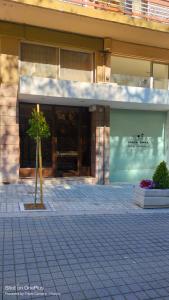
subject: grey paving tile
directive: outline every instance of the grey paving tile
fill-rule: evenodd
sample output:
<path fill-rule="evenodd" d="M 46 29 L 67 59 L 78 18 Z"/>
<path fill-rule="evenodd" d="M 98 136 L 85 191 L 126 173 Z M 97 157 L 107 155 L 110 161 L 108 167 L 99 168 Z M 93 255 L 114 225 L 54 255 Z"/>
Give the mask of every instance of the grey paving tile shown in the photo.
<path fill-rule="evenodd" d="M 125 297 L 126 300 L 138 300 L 139 298 L 133 293 L 128 293 L 130 294 L 126 294 Z"/>
<path fill-rule="evenodd" d="M 116 295 L 115 297 L 114 295 L 112 299 L 115 300 L 125 300 L 125 297 L 122 295 Z"/>
<path fill-rule="evenodd" d="M 86 298 L 82 292 L 76 292 L 72 293 L 73 300 L 86 300 Z"/>
<path fill-rule="evenodd" d="M 118 286 L 119 291 L 123 294 L 130 293 L 131 291 L 130 287 L 126 285 L 122 286 Z"/>
<path fill-rule="evenodd" d="M 98 293 L 93 289 L 89 289 L 87 290 L 83 290 L 84 294 L 87 300 L 88 299 L 96 299 L 98 295 Z"/>
<path fill-rule="evenodd" d="M 159 288 L 161 289 L 157 289 L 155 290 L 160 297 L 169 296 L 168 291 L 164 288 Z"/>
<path fill-rule="evenodd" d="M 73 285 L 69 285 L 68 287 L 71 292 L 79 292 L 83 289 L 82 288 L 80 285 L 76 284 L 71 284 Z"/>
<path fill-rule="evenodd" d="M 99 297 L 109 296 L 109 291 L 107 289 L 103 288 L 101 289 L 96 289 L 96 292 Z"/>
<path fill-rule="evenodd" d="M 136 292 L 135 295 L 139 298 L 137 299 L 143 300 L 147 300 L 151 298 L 149 296 L 146 292 L 142 291 L 138 291 L 140 292 Z"/>
<path fill-rule="evenodd" d="M 57 291 L 62 294 L 64 294 L 70 292 L 71 288 L 70 290 L 70 285 L 69 287 L 66 285 L 62 285 L 58 287 L 57 286 Z M 79 289 L 80 291 L 80 288 Z M 72 291 L 73 291 L 73 290 L 72 289 Z"/>
<path fill-rule="evenodd" d="M 64 293 L 66 294 L 62 294 L 60 298 L 62 300 L 73 300 L 73 298 L 71 294 L 69 293 Z"/>
<path fill-rule="evenodd" d="M 168 252 L 169 236 L 168 228 L 169 222 L 168 213 L 141 213 L 139 209 L 134 211 L 130 203 L 130 213 L 124 214 L 124 208 L 128 200 L 123 200 L 126 196 L 126 192 L 122 189 L 124 193 L 121 198 L 117 191 L 110 186 L 103 192 L 102 188 L 96 186 L 92 188 L 87 186 L 78 188 L 73 186 L 70 202 L 73 207 L 72 212 L 76 207 L 78 201 L 81 207 L 84 205 L 82 199 L 89 197 L 85 205 L 89 207 L 86 215 L 75 215 L 51 216 L 45 215 L 30 217 L 12 217 L 0 218 L 0 238 L 5 231 L 7 237 L 2 248 L 0 244 L 0 253 L 5 248 L 5 257 L 4 262 L 0 256 L 0 282 L 2 278 L 5 284 L 11 282 L 13 275 L 16 275 L 16 281 L 21 284 L 40 283 L 47 287 L 56 289 L 65 297 L 81 297 L 84 292 L 93 291 L 97 293 L 97 299 L 108 299 L 114 297 L 120 297 L 131 300 L 134 299 L 142 299 L 167 298 L 169 294 L 169 256 Z M 106 205 L 115 205 L 118 197 L 118 202 L 122 201 L 123 213 L 119 214 L 103 214 L 103 206 L 102 202 L 105 201 L 104 206 L 104 210 Z M 89 212 L 93 201 L 95 201 L 101 206 L 99 214 Z M 68 193 L 61 187 L 66 195 L 63 202 L 63 194 L 60 198 L 60 205 L 64 202 L 67 209 L 67 199 Z M 74 201 L 74 194 L 80 193 L 79 199 Z M 52 186 L 55 195 L 59 195 L 57 188 Z M 11 240 L 11 229 L 16 238 Z M 12 248 L 16 251 L 13 259 L 12 255 Z M 116 193 L 116 197 L 114 198 L 112 191 Z"/>

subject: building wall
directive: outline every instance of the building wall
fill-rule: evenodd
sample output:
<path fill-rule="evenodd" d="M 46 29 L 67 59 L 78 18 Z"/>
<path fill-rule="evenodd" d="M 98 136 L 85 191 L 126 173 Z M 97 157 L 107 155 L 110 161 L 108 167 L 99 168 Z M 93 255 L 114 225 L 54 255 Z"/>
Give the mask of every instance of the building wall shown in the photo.
<path fill-rule="evenodd" d="M 112 110 L 110 116 L 110 182 L 136 182 L 144 178 L 151 178 L 152 175 L 156 167 L 161 161 L 166 159 L 165 130 L 167 113 L 161 112 L 126 110 Z M 140 143 L 135 144 L 138 140 L 135 136 L 143 134 L 145 137 L 143 141 L 149 144 Z"/>
<path fill-rule="evenodd" d="M 23 41 L 26 41 L 37 42 L 51 45 L 56 46 L 77 47 L 80 49 L 85 49 L 99 51 L 103 50 L 103 40 L 102 38 L 92 37 L 90 36 L 67 32 L 60 31 L 58 30 L 54 30 L 42 27 L 28 25 L 24 24 L 20 24 L 9 22 L 1 21 L 0 19 L 0 35 L 15 37 Z"/>
<path fill-rule="evenodd" d="M 0 181 L 7 182 L 17 181 L 19 178 L 19 162 L 20 158 L 19 147 L 20 140 L 19 139 L 18 109 L 19 81 L 19 55 L 20 43 L 22 40 L 27 41 L 58 46 L 68 47 L 70 49 L 85 49 L 94 53 L 95 55 L 95 82 L 103 82 L 105 77 L 104 70 L 104 56 L 101 51 L 103 48 L 103 40 L 101 39 L 55 31 L 42 28 L 38 28 L 24 25 L 12 24 L 0 21 L 0 142 Z M 103 177 L 103 170 L 99 170 L 105 165 L 104 158 L 104 153 L 108 158 L 108 150 L 104 150 L 105 145 L 104 134 L 104 119 L 107 119 L 104 114 L 104 106 L 101 110 L 97 109 L 94 127 L 94 138 L 96 143 L 93 144 L 95 155 L 92 162 L 92 175 L 96 178 L 96 182 L 103 183 L 104 180 L 108 182 L 109 175 L 107 169 L 105 179 Z"/>
<path fill-rule="evenodd" d="M 18 88 L 18 40 L 15 38 L 4 37 L 0 39 L 0 142 L 0 181 L 9 182 L 15 181 L 18 179 L 19 169 L 19 137 L 18 114 L 17 96 Z"/>
<path fill-rule="evenodd" d="M 90 50 L 95 53 L 95 60 L 96 82 L 102 82 L 109 81 L 110 71 L 110 53 L 103 53 L 103 39 L 62 32 L 25 25 L 14 24 L 0 21 L 0 137 L 1 141 L 0 146 L 0 176 L 2 181 L 14 181 L 18 179 L 19 175 L 19 136 L 18 113 L 18 90 L 19 74 L 18 70 L 19 52 L 19 44 L 21 40 L 67 47 L 71 48 L 86 49 Z M 115 110 L 111 112 L 111 134 L 110 143 L 111 147 L 110 166 L 110 179 L 113 181 L 133 181 L 138 180 L 143 176 L 150 176 L 158 162 L 165 158 L 164 141 L 164 131 L 165 113 L 155 112 L 145 112 Z M 92 167 L 92 174 L 97 177 L 97 183 L 108 182 L 109 172 L 109 119 L 108 121 L 109 111 L 105 112 L 104 108 L 100 105 L 96 109 L 93 127 L 94 131 L 93 138 L 96 142 L 93 152 L 95 155 Z M 143 58 L 148 49 L 151 53 L 156 53 L 155 57 L 158 61 L 162 61 L 161 57 L 163 56 L 165 61 L 168 62 L 168 49 L 164 54 L 164 49 L 156 48 L 147 49 L 144 45 L 142 46 L 130 44 L 118 44 L 122 42 L 112 42 L 110 47 L 113 54 L 120 55 L 134 56 Z M 117 102 L 127 101 L 127 105 L 136 100 L 128 88 L 121 88 L 117 88 L 119 92 L 115 93 L 111 85 L 100 85 L 101 89 L 95 84 L 96 90 L 92 84 L 90 99 L 103 100 L 115 97 L 117 93 Z M 138 149 L 129 149 L 127 146 L 127 138 L 144 131 L 146 136 L 153 136 L 153 146 L 149 149 L 142 150 Z M 84 84 L 78 82 L 78 86 L 82 96 L 76 97 L 86 99 L 86 95 L 83 90 Z M 146 161 L 147 166 L 143 170 L 142 163 Z M 73 87 L 73 92 L 77 91 L 72 83 L 68 85 Z M 150 97 L 145 99 L 152 99 L 152 90 Z M 158 93 L 158 99 L 162 99 Z M 151 126 L 148 125 L 151 118 Z M 150 94 L 149 88 L 146 92 Z M 87 88 L 86 93 L 90 94 Z M 118 121 L 121 120 L 120 127 Z M 149 53 L 148 57 L 151 58 Z"/>
<path fill-rule="evenodd" d="M 0 16 L 1 20 L 6 19 L 6 15 L 9 15 L 8 19 L 15 22 L 39 25 L 46 27 L 55 28 L 66 31 L 80 31 L 84 34 L 91 31 L 92 35 L 100 36 L 104 31 L 104 36 L 109 36 L 117 29 L 117 25 L 122 25 L 118 27 L 118 34 L 123 30 L 125 34 L 129 26 L 143 29 L 142 34 L 146 33 L 146 30 L 157 30 L 163 32 L 168 32 L 168 27 L 162 23 L 150 21 L 145 18 L 132 18 L 119 12 L 120 9 L 116 9 L 116 13 L 112 11 L 111 2 L 107 9 L 99 9 L 98 6 L 101 6 L 101 3 L 90 3 L 90 1 L 84 5 L 83 0 L 81 5 L 75 5 L 66 1 L 46 0 L 13 0 L 5 5 L 1 4 Z M 139 3 L 142 0 L 134 0 L 133 11 L 136 14 L 135 10 L 139 8 Z M 93 4 L 97 6 L 97 8 L 93 8 Z M 130 9 L 125 12 L 131 13 Z M 62 21 L 66 18 L 67 22 Z M 56 18 L 58 22 L 55 22 Z M 18 14 L 15 13 L 16 10 Z"/>
<path fill-rule="evenodd" d="M 7 182 L 13 182 L 19 180 L 19 162 L 20 158 L 19 141 L 18 107 L 19 81 L 19 52 L 21 40 L 52 45 L 57 46 L 57 45 L 74 49 L 74 48 L 83 49 L 94 52 L 95 56 L 96 80 L 101 81 L 103 80 L 103 71 L 102 54 L 98 51 L 103 48 L 103 43 L 102 39 L 88 37 L 71 33 L 69 34 L 52 30 L 25 25 L 14 24 L 0 21 L 0 181 Z"/>

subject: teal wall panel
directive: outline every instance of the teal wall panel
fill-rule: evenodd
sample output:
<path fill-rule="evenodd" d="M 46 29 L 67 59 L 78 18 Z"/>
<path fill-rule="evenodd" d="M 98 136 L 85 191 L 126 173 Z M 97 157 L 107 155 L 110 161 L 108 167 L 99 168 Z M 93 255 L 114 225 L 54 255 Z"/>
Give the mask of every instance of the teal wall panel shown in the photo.
<path fill-rule="evenodd" d="M 144 178 L 151 178 L 158 163 L 166 159 L 165 150 L 165 131 L 166 113 L 164 112 L 147 111 L 125 110 L 114 110 L 111 111 L 110 120 L 110 124 L 111 128 L 110 133 L 110 182 L 137 182 Z M 144 136 L 140 137 L 142 133 Z"/>

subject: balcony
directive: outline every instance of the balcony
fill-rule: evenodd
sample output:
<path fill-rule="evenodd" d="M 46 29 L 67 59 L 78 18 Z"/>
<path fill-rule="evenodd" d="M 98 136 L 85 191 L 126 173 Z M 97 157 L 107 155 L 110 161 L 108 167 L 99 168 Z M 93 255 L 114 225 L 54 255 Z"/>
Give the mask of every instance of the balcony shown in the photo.
<path fill-rule="evenodd" d="M 148 21 L 154 21 L 162 23 L 169 24 L 169 1 L 167 0 L 63 0 L 60 1 L 65 2 L 84 7 L 91 7 L 97 10 L 103 10 L 105 11 L 118 13 L 120 14 L 129 16 L 133 18 L 142 18 Z"/>
<path fill-rule="evenodd" d="M 50 104 L 86 106 L 95 105 L 107 105 L 113 107 L 128 108 L 128 105 L 143 109 L 142 105 L 147 109 L 148 107 L 154 109 L 164 109 L 166 106 L 169 111 L 169 65 L 141 59 L 131 58 L 111 55 L 109 68 L 107 68 L 107 82 L 94 82 L 96 78 L 93 53 L 74 51 L 73 50 L 34 44 L 22 43 L 20 50 L 21 55 L 20 66 L 20 82 L 19 99 L 33 102 L 42 101 Z"/>
<path fill-rule="evenodd" d="M 153 89 L 142 87 L 123 86 L 119 86 L 114 83 L 96 83 L 80 82 L 65 80 L 59 80 L 47 78 L 24 76 L 20 76 L 20 87 L 18 96 L 20 101 L 24 102 L 22 101 L 33 103 L 39 102 L 40 103 L 63 105 L 78 106 L 103 105 L 115 108 L 140 109 L 151 110 L 169 110 L 169 91 L 160 89 Z"/>

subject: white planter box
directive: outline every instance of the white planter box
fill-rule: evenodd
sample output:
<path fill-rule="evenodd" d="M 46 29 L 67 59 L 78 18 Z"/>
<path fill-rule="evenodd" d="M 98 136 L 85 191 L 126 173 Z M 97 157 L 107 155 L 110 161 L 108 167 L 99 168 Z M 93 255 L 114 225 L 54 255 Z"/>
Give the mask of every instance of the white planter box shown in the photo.
<path fill-rule="evenodd" d="M 148 189 L 140 188 L 139 186 L 135 186 L 134 191 L 134 202 L 138 205 L 143 208 L 160 208 L 169 207 L 169 189 Z"/>

